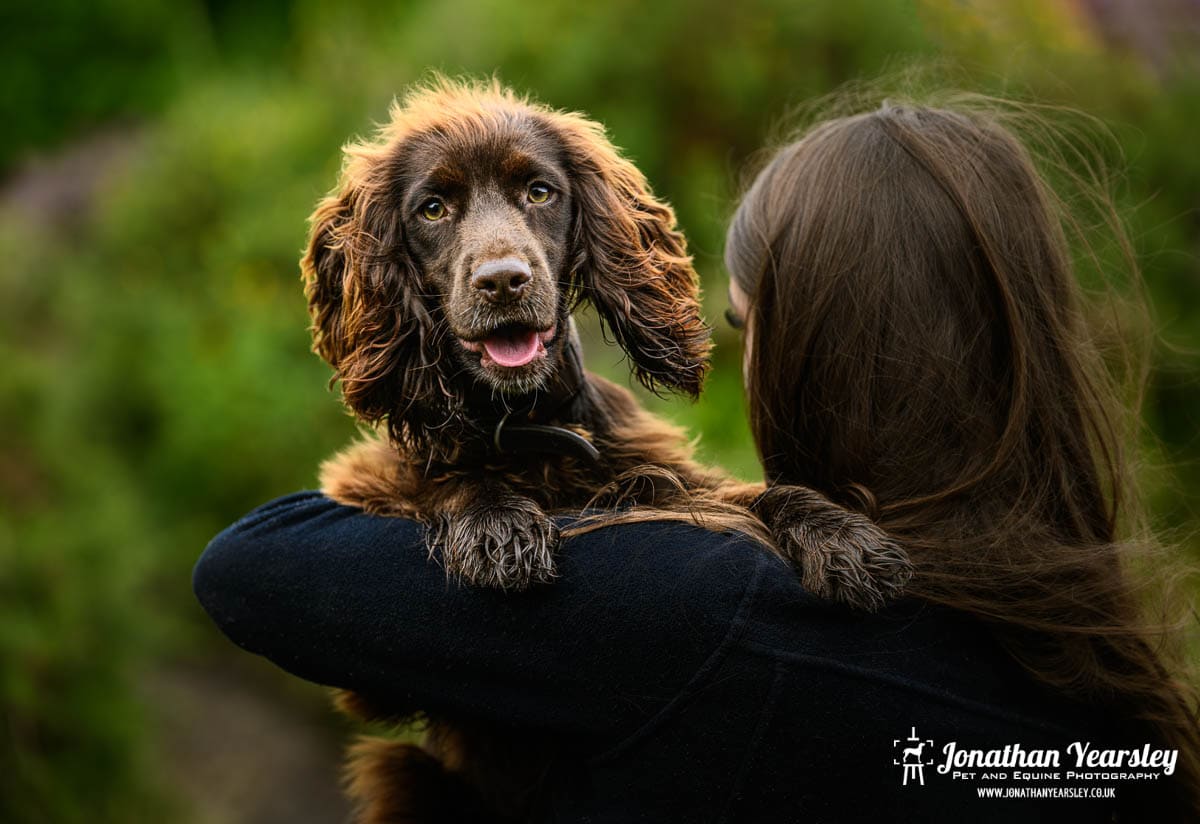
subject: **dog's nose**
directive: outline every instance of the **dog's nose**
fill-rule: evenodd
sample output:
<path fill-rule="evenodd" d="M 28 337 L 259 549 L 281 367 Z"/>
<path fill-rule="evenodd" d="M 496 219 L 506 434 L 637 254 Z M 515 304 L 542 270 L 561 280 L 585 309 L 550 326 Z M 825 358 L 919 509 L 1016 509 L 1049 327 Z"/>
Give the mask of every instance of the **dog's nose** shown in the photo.
<path fill-rule="evenodd" d="M 517 299 L 525 290 L 531 278 L 531 270 L 527 263 L 515 257 L 509 257 L 481 263 L 470 276 L 470 285 L 479 291 L 490 302 L 502 303 Z"/>

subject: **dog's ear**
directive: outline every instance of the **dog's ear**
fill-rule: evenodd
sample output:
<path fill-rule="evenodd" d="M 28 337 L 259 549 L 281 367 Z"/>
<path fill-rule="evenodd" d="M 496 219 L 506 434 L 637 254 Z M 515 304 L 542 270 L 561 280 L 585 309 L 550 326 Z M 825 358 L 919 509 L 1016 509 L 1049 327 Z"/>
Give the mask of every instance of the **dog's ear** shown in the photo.
<path fill-rule="evenodd" d="M 406 426 L 413 399 L 441 397 L 436 368 L 427 368 L 438 361 L 429 310 L 421 296 L 420 275 L 406 250 L 401 221 L 388 197 L 389 186 L 370 179 L 379 169 L 358 170 L 353 162 L 344 174 L 340 191 L 321 200 L 312 216 L 309 241 L 301 266 L 313 328 L 314 350 L 333 367 L 347 406 L 365 421 L 374 422 L 387 418 L 394 436 Z"/>
<path fill-rule="evenodd" d="M 633 164 L 619 155 L 598 124 L 573 115 L 555 115 L 552 122 L 565 146 L 576 212 L 573 233 L 575 275 L 584 297 L 594 305 L 601 318 L 630 357 L 638 379 L 653 392 L 664 386 L 696 397 L 700 391 L 708 365 L 711 332 L 702 320 L 698 280 L 671 207 L 653 196 L 643 175 Z"/>
<path fill-rule="evenodd" d="M 342 308 L 349 277 L 347 260 L 346 238 L 352 218 L 350 205 L 346 197 L 331 195 L 321 200 L 310 218 L 310 233 L 306 250 L 301 260 L 301 268 L 312 324 L 313 350 L 336 369 L 347 352 L 348 346 L 342 316 Z"/>

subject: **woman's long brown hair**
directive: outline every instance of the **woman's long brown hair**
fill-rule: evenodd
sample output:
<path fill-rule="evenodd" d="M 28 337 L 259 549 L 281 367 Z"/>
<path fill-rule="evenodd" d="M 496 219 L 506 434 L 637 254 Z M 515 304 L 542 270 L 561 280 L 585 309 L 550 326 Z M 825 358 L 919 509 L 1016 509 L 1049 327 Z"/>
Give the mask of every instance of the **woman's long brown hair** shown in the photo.
<path fill-rule="evenodd" d="M 1181 635 L 1187 608 L 1169 614 L 1163 582 L 1147 583 L 1147 551 L 1160 560 L 1170 554 L 1147 538 L 1130 484 L 1127 415 L 1131 403 L 1106 361 L 1075 271 L 1075 229 L 1095 229 L 1065 209 L 1023 143 L 1004 124 L 1004 107 L 961 102 L 945 108 L 895 104 L 820 122 L 773 156 L 748 189 L 730 227 L 725 258 L 735 284 L 750 297 L 747 379 L 751 422 L 768 482 L 810 485 L 838 502 L 867 512 L 909 549 L 917 570 L 911 594 L 983 618 L 1015 658 L 1041 681 L 1109 713 L 1117 735 L 1179 749 L 1177 773 L 1146 793 L 1128 784 L 1119 790 L 1128 819 L 1195 820 L 1200 814 L 1200 734 L 1195 687 L 1184 675 Z M 1091 260 L 1122 259 L 1127 275 L 1137 271 L 1111 200 L 1098 199 L 1107 244 Z M 1068 144 L 1076 166 L 1090 155 Z"/>

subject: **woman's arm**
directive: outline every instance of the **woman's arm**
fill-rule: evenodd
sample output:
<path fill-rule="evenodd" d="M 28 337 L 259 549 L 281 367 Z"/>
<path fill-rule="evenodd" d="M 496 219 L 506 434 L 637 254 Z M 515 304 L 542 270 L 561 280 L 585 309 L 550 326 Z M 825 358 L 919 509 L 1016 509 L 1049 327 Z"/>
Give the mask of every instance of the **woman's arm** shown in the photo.
<path fill-rule="evenodd" d="M 369 515 L 310 492 L 291 495 L 260 507 L 213 539 L 195 567 L 193 588 L 205 609 L 230 640 L 305 679 L 369 694 L 396 696 L 408 705 L 590 739 L 599 746 L 622 740 L 661 710 L 684 686 L 710 669 L 753 599 L 757 580 L 766 566 L 780 564 L 748 540 L 681 524 L 655 523 L 614 526 L 566 540 L 559 553 L 559 580 L 518 594 L 469 587 L 448 579 L 436 559 L 427 557 L 421 526 L 411 521 Z"/>

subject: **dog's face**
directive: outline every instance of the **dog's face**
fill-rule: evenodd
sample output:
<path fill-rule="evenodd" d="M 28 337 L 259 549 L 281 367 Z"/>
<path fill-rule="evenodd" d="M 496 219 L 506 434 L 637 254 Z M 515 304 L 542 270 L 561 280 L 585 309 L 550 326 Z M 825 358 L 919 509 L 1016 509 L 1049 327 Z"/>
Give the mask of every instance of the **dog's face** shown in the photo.
<path fill-rule="evenodd" d="M 567 314 L 566 287 L 570 278 L 570 232 L 573 207 L 570 180 L 555 139 L 542 125 L 523 117 L 481 133 L 471 131 L 456 137 L 436 132 L 414 135 L 401 151 L 397 217 L 402 220 L 412 262 L 435 294 L 452 339 L 449 353 L 473 378 L 501 392 L 516 395 L 544 387 L 554 370 Z"/>
<path fill-rule="evenodd" d="M 365 421 L 387 420 L 393 437 L 420 446 L 455 416 L 470 412 L 466 401 L 480 385 L 492 396 L 524 396 L 546 386 L 561 361 L 569 310 L 578 299 L 590 301 L 646 386 L 697 394 L 707 367 L 709 332 L 701 320 L 697 280 L 670 208 L 653 197 L 637 168 L 619 156 L 596 123 L 521 100 L 495 84 L 477 85 L 438 82 L 410 93 L 374 141 L 349 146 L 340 186 L 314 212 L 308 250 L 302 262 L 317 351 L 334 366 L 347 404 Z"/>

